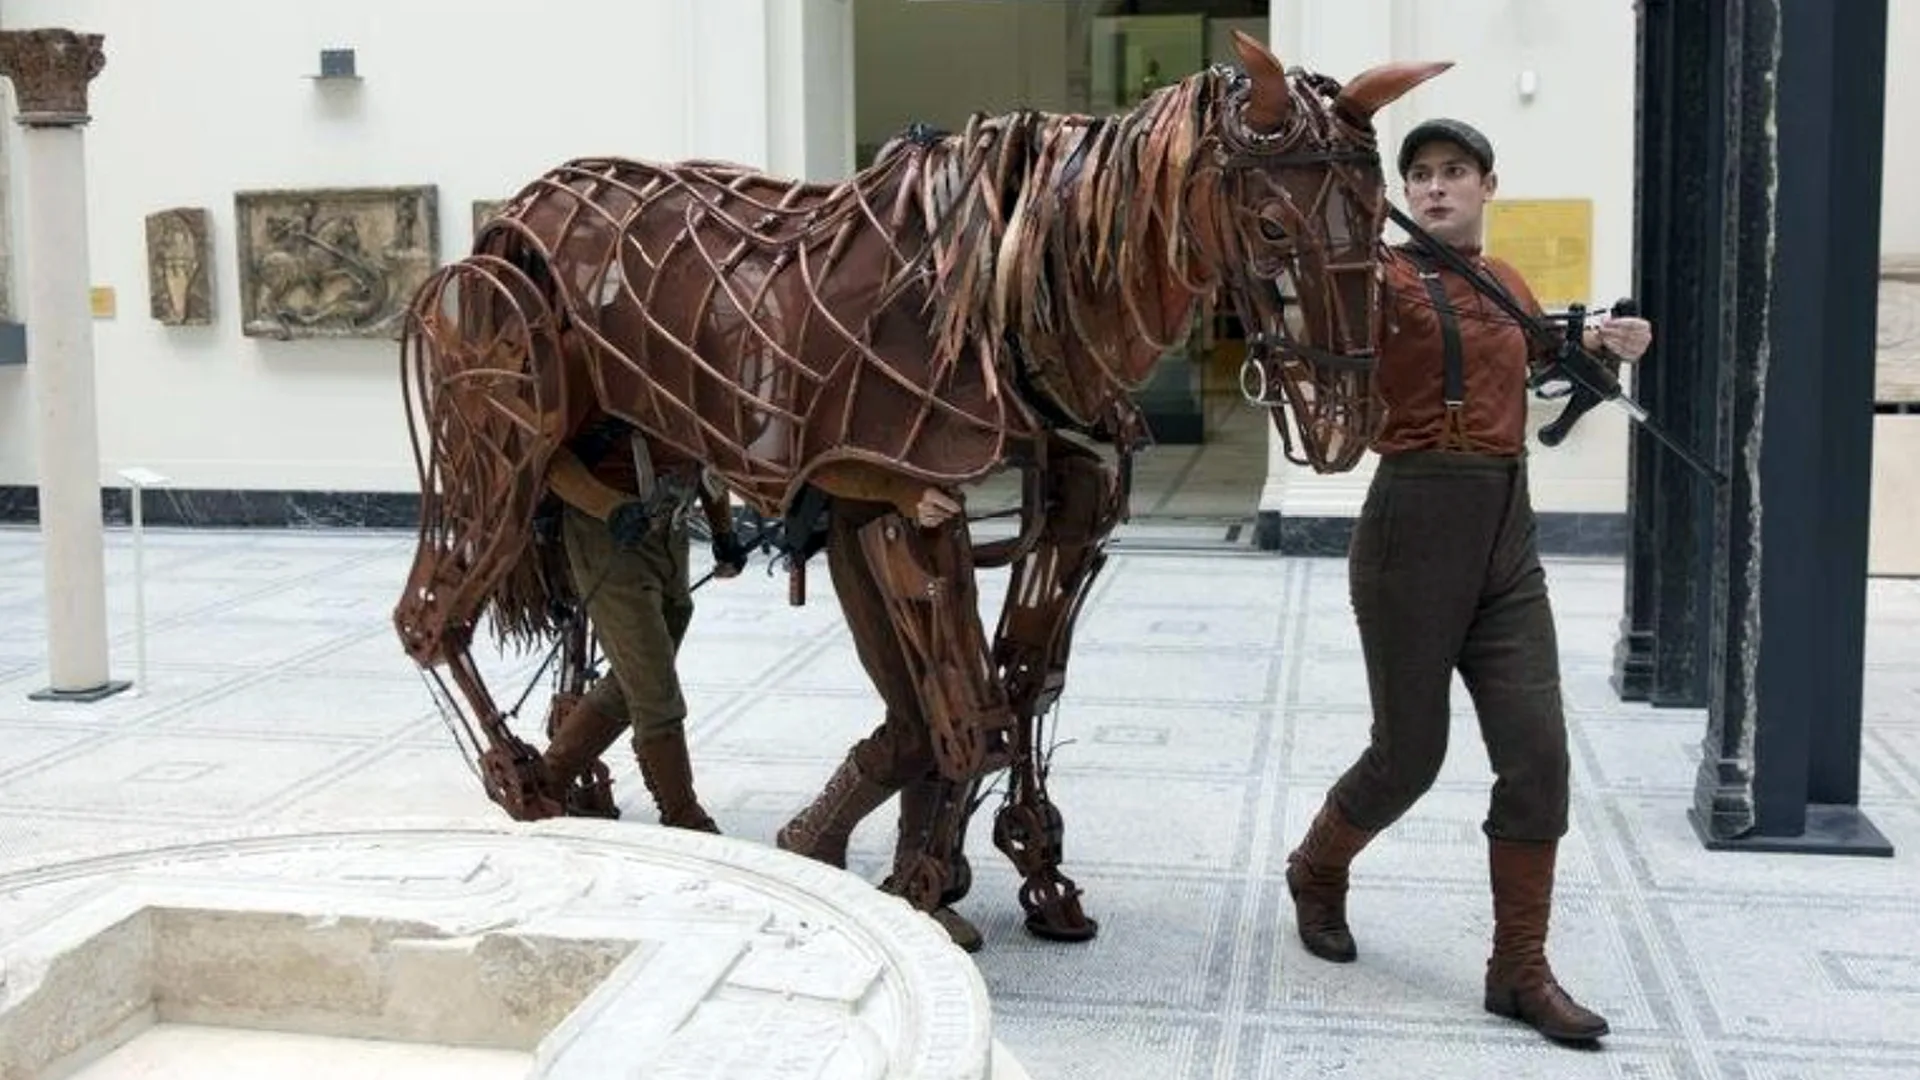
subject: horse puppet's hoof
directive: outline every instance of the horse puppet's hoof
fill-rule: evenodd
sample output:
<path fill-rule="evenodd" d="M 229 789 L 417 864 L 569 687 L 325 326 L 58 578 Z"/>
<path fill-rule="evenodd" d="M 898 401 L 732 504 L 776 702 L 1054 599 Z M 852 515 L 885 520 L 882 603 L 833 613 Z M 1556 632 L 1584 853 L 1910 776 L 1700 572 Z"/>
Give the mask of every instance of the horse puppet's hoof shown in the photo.
<path fill-rule="evenodd" d="M 509 746 L 489 748 L 480 755 L 480 765 L 484 791 L 516 821 L 534 821 L 561 816 L 566 812 L 563 803 L 547 794 L 539 772 L 539 759 L 524 742 Z"/>
<path fill-rule="evenodd" d="M 1045 940 L 1064 943 L 1081 943 L 1093 940 L 1098 934 L 1098 921 L 1081 913 L 1076 904 L 1071 918 L 1062 918 L 1056 913 L 1032 912 L 1025 921 L 1025 927 L 1031 935 Z"/>
<path fill-rule="evenodd" d="M 1030 884 L 1023 892 L 1022 903 L 1027 912 L 1025 926 L 1029 934 L 1046 940 L 1067 943 L 1079 943 L 1093 940 L 1098 934 L 1098 921 L 1086 915 L 1079 904 L 1079 890 L 1063 880 L 1050 888 Z"/>
<path fill-rule="evenodd" d="M 963 899 L 969 894 L 972 884 L 971 864 L 964 854 L 956 853 L 949 864 L 947 881 L 940 895 L 939 904 L 944 907 L 949 907 Z"/>
<path fill-rule="evenodd" d="M 575 777 L 565 793 L 566 816 L 611 819 L 619 819 L 621 814 L 613 795 L 609 770 L 603 762 L 595 761 L 586 772 Z"/>
<path fill-rule="evenodd" d="M 950 939 L 957 947 L 970 954 L 979 952 L 983 947 L 984 939 L 980 930 L 969 920 L 950 907 L 941 906 L 928 914 L 946 931 Z"/>

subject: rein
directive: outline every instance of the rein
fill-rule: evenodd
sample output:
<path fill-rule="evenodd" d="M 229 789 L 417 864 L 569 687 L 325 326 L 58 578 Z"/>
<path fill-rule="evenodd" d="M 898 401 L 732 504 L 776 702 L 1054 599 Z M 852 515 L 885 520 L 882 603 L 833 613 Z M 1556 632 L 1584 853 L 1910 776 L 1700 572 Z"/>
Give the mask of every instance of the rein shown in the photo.
<path fill-rule="evenodd" d="M 1439 241 L 1391 203 L 1387 209 L 1393 222 L 1407 231 L 1431 257 L 1463 277 L 1481 295 L 1495 304 L 1529 335 L 1556 342 L 1556 366 L 1560 373 L 1599 399 L 1615 403 L 1656 440 L 1701 474 L 1723 485 L 1729 476 L 1662 429 L 1644 407 L 1624 392 L 1618 380 L 1601 361 L 1582 347 L 1578 332 L 1555 333 L 1544 321 L 1521 308 L 1493 281 L 1449 245 Z"/>

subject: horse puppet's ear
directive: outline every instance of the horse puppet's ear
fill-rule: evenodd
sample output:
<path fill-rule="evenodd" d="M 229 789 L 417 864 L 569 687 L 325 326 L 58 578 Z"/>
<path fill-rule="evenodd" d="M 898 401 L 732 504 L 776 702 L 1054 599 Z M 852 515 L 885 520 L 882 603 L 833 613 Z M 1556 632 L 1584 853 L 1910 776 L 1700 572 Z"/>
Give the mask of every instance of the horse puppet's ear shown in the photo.
<path fill-rule="evenodd" d="M 1450 69 L 1453 65 L 1452 61 L 1432 62 L 1391 62 L 1373 67 L 1355 77 L 1342 88 L 1335 101 L 1335 107 L 1341 109 L 1355 122 L 1368 124 L 1377 110 L 1394 101 L 1424 82 Z"/>
<path fill-rule="evenodd" d="M 1244 119 L 1248 126 L 1257 133 L 1268 134 L 1277 131 L 1287 118 L 1292 106 L 1291 93 L 1282 63 L 1256 39 L 1243 31 L 1235 30 L 1233 34 L 1234 45 L 1252 84 Z"/>

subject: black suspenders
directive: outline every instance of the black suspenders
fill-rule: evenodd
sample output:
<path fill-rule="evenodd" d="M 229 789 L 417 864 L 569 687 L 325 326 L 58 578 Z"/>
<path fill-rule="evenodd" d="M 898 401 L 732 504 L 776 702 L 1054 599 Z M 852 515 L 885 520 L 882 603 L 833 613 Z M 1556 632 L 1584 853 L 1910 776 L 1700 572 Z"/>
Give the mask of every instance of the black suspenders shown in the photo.
<path fill-rule="evenodd" d="M 1457 315 L 1448 298 L 1438 271 L 1428 255 L 1411 246 L 1402 248 L 1414 261 L 1440 324 L 1443 338 L 1443 400 L 1450 412 L 1457 412 L 1464 404 L 1464 364 L 1462 343 Z M 1450 423 L 1457 423 L 1457 418 L 1450 417 Z"/>
<path fill-rule="evenodd" d="M 1399 248 L 1415 265 L 1440 324 L 1443 340 L 1443 400 L 1447 410 L 1445 440 L 1461 450 L 1472 449 L 1463 424 L 1465 390 L 1463 349 L 1458 313 L 1448 298 L 1435 261 L 1429 253 L 1410 243 Z M 1495 275 L 1487 274 L 1487 281 L 1517 308 L 1519 304 Z"/>

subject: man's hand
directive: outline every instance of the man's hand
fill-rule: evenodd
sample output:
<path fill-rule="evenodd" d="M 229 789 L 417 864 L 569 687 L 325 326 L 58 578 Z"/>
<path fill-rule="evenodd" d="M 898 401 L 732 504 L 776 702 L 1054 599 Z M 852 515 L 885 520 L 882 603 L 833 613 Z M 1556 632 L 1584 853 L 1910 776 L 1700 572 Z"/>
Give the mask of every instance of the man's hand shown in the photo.
<path fill-rule="evenodd" d="M 1650 322 L 1642 318 L 1627 316 L 1609 317 L 1597 326 L 1596 338 L 1601 348 L 1624 360 L 1631 361 L 1636 360 L 1645 353 L 1651 343 L 1652 333 Z"/>
<path fill-rule="evenodd" d="M 914 518 L 921 527 L 928 528 L 938 527 L 962 511 L 962 505 L 950 496 L 936 488 L 928 487 L 922 492 L 914 512 Z"/>
<path fill-rule="evenodd" d="M 750 548 L 744 544 L 731 532 L 714 535 L 710 546 L 715 565 L 713 573 L 716 578 L 733 578 L 742 572 L 750 554 Z"/>

